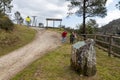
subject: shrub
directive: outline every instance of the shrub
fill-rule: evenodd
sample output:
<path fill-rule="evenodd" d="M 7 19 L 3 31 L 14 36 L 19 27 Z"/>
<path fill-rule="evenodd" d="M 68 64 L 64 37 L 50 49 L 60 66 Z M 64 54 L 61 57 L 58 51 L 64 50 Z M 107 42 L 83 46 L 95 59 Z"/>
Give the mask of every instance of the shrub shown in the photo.
<path fill-rule="evenodd" d="M 14 26 L 14 25 L 10 19 L 6 16 L 2 16 L 0 19 L 0 29 L 3 29 L 7 31 L 9 30 L 13 30 Z"/>

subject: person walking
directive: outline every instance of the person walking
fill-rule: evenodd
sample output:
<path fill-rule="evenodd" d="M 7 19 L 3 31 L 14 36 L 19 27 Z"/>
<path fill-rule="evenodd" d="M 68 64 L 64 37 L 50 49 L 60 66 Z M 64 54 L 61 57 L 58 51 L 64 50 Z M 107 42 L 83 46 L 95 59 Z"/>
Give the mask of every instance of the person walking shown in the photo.
<path fill-rule="evenodd" d="M 67 32 L 64 30 L 62 33 L 62 42 L 64 43 L 66 40 Z"/>
<path fill-rule="evenodd" d="M 26 21 L 27 26 L 29 27 L 31 23 L 31 20 L 29 16 L 27 16 L 25 21 Z"/>
<path fill-rule="evenodd" d="M 70 37 L 70 44 L 73 44 L 75 39 L 75 37 L 74 32 L 71 32 Z"/>

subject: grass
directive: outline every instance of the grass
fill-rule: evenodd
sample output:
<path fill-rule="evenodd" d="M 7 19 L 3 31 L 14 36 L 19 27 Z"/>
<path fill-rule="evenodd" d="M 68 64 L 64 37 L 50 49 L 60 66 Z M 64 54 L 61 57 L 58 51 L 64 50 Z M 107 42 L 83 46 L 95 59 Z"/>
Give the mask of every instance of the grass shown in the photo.
<path fill-rule="evenodd" d="M 88 77 L 79 76 L 77 73 L 70 68 L 70 64 L 71 50 L 71 45 L 69 44 L 63 44 L 65 45 L 61 46 L 54 50 L 50 52 L 49 52 L 46 54 L 41 58 L 37 60 L 30 65 L 18 74 L 12 79 L 10 80 L 120 80 L 120 59 L 111 57 L 111 58 L 107 56 L 107 53 L 97 48 L 96 47 L 97 56 L 96 54 L 97 58 L 97 74 L 95 76 L 91 77 L 88 78 Z"/>
<path fill-rule="evenodd" d="M 111 58 L 106 55 L 109 55 L 105 52 L 101 50 L 97 49 L 97 64 L 98 72 L 98 76 L 100 79 L 98 80 L 120 80 L 120 75 L 119 77 L 120 71 L 120 65 L 119 62 L 120 64 L 120 59 L 119 58 L 111 57 Z"/>
<path fill-rule="evenodd" d="M 2 56 L 9 53 L 10 52 L 23 46 L 30 42 L 34 39 L 36 31 L 30 28 L 24 27 L 26 26 L 21 26 L 15 25 L 15 27 L 13 31 L 8 32 L 1 30 L 0 31 L 0 56 Z"/>

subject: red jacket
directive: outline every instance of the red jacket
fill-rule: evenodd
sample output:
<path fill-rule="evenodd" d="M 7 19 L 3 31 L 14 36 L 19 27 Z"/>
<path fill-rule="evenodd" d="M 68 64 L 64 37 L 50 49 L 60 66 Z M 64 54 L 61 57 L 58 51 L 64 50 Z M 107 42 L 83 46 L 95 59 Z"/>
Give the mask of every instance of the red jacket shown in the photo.
<path fill-rule="evenodd" d="M 67 33 L 67 32 L 64 31 L 62 34 L 62 37 L 66 37 Z"/>

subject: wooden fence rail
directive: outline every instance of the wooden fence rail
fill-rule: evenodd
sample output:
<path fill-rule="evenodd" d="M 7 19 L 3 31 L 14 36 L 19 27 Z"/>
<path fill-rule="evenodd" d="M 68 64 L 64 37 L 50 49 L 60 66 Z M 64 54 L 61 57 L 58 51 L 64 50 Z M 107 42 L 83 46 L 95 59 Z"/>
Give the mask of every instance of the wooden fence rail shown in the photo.
<path fill-rule="evenodd" d="M 120 58 L 120 51 L 116 51 L 118 50 L 115 51 L 116 48 L 119 50 L 120 50 L 120 45 L 114 43 L 116 42 L 113 40 L 118 39 L 119 42 L 116 43 L 119 43 L 120 41 L 120 37 L 115 36 L 111 35 L 107 35 L 93 34 L 81 34 L 81 36 L 86 36 L 88 38 L 93 38 L 97 44 L 97 48 L 98 47 L 102 49 L 103 49 L 108 52 L 108 56 L 111 56 L 112 55 Z M 105 44 L 104 45 L 109 47 L 98 46 L 99 45 L 101 45 L 97 43 Z M 99 40 L 99 38 L 100 38 L 100 39 Z M 102 39 L 102 40 L 101 41 L 101 39 Z M 114 49 L 113 50 L 113 48 L 114 48 Z"/>

